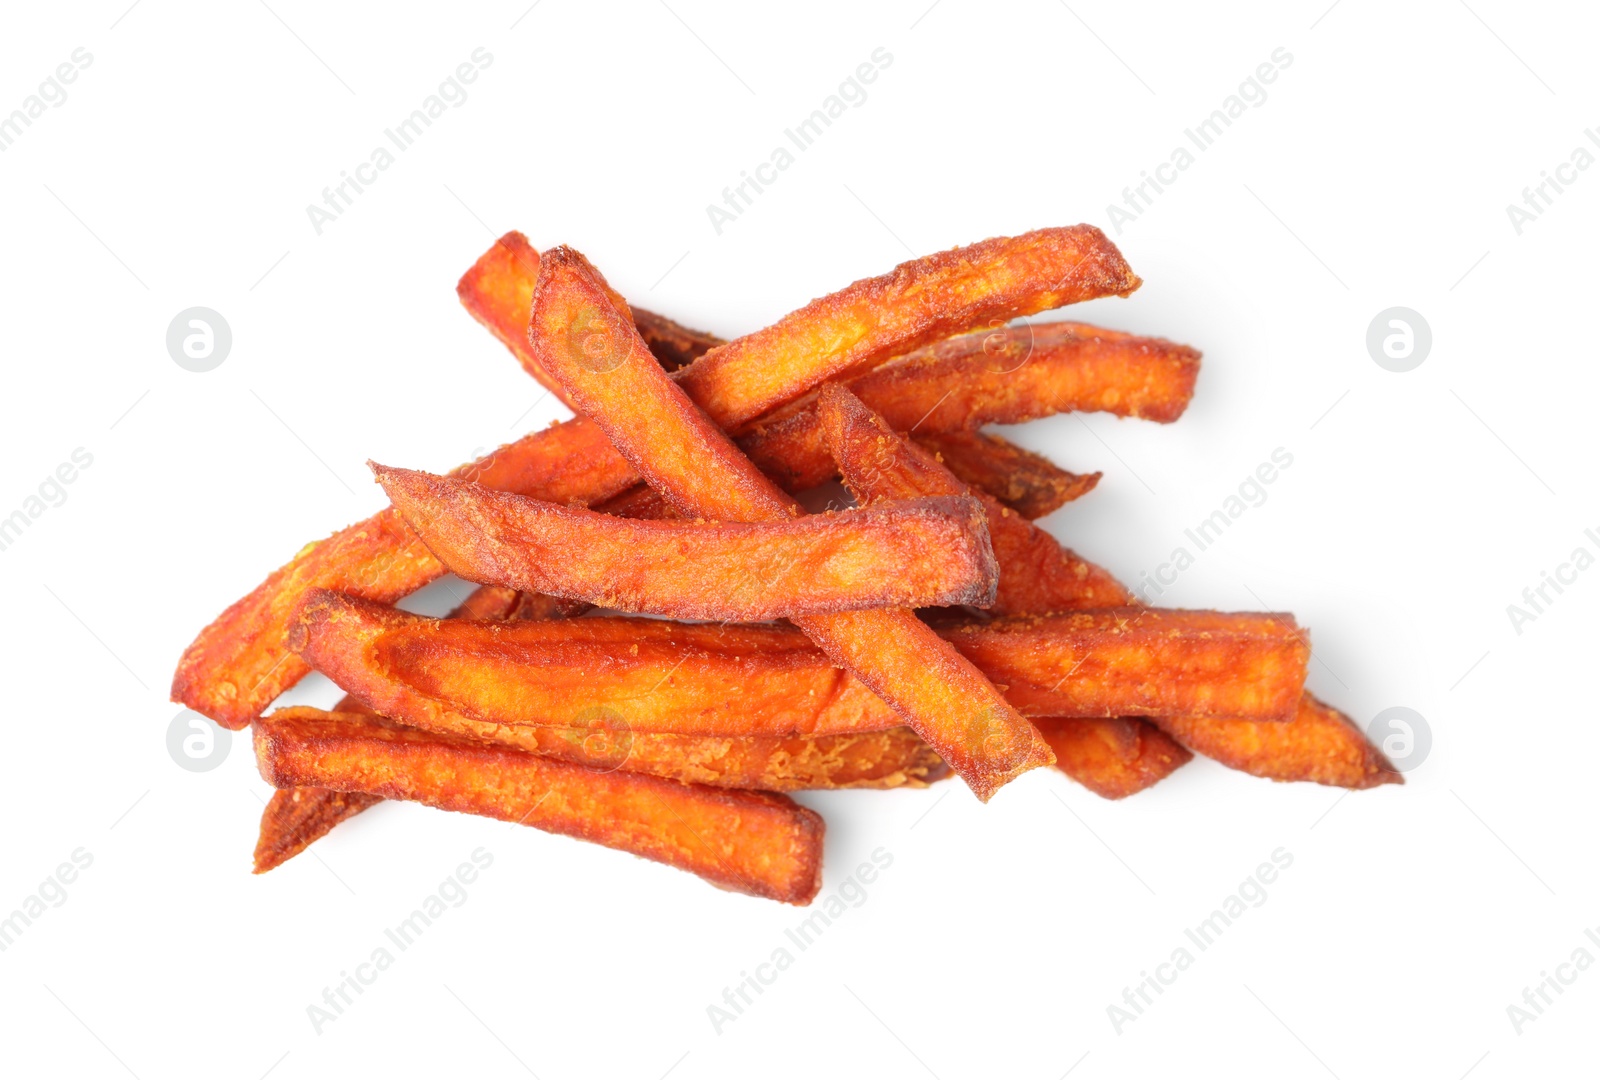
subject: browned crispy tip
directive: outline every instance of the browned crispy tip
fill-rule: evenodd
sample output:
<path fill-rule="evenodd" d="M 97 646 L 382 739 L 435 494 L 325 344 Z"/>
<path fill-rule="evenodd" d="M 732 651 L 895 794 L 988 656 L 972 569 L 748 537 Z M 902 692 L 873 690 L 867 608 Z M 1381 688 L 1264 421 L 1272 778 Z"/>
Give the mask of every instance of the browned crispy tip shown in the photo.
<path fill-rule="evenodd" d="M 887 606 L 986 605 L 992 601 L 997 575 L 983 506 L 969 497 L 918 498 L 872 508 L 754 523 L 627 519 L 489 489 L 466 481 L 368 463 L 393 504 L 445 566 L 469 580 L 564 597 L 615 609 L 690 619 L 752 621 Z"/>
<path fill-rule="evenodd" d="M 338 824 L 382 801 L 381 796 L 357 792 L 343 792 L 314 787 L 293 787 L 276 790 L 263 811 L 258 840 L 254 854 L 254 873 L 260 874 L 275 868 L 299 853 Z"/>
<path fill-rule="evenodd" d="M 1051 718 L 1037 718 L 1034 722 L 1057 755 L 1056 768 L 1103 798 L 1119 800 L 1152 786 L 1192 759 L 1193 754 L 1156 726 L 1140 718 Z"/>
<path fill-rule="evenodd" d="M 1061 469 L 1045 458 L 996 436 L 975 432 L 931 433 L 916 436 L 914 441 L 933 453 L 948 470 L 969 487 L 988 494 L 1024 519 L 1036 520 L 1093 490 L 1101 479 L 1102 473 L 1078 474 Z"/>
<path fill-rule="evenodd" d="M 1285 782 L 1304 781 L 1356 790 L 1404 782 L 1403 776 L 1350 718 L 1306 692 L 1293 718 L 1288 723 L 1263 723 L 1241 720 L 1193 717 L 1164 717 L 1155 721 L 1172 736 L 1194 750 L 1229 767 L 1265 778 Z"/>
<path fill-rule="evenodd" d="M 820 887 L 823 823 L 821 817 L 782 795 L 703 787 L 620 770 L 605 772 L 482 743 L 427 734 L 376 718 L 293 707 L 254 722 L 254 747 L 261 776 L 276 787 L 314 786 L 423 803 L 437 808 L 480 815 L 585 840 L 684 869 L 724 889 L 799 905 L 808 904 Z"/>

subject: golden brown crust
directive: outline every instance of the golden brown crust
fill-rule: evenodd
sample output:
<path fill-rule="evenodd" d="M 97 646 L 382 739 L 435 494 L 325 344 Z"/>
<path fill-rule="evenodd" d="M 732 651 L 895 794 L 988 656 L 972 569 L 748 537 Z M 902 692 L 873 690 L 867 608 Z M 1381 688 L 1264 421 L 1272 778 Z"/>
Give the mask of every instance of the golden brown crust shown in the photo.
<path fill-rule="evenodd" d="M 969 431 L 988 423 L 1015 423 L 1068 411 L 1099 411 L 1165 422 L 1178 418 L 1191 398 L 1201 354 L 1186 346 L 1076 323 L 1049 323 L 967 334 L 921 349 L 847 381 L 848 388 L 895 430 L 919 435 Z M 753 461 L 787 490 L 804 490 L 832 477 L 833 464 L 822 442 L 814 392 L 759 418 L 740 434 L 739 443 Z"/>
<path fill-rule="evenodd" d="M 653 362 L 621 313 L 607 302 L 603 280 L 578 253 L 558 247 L 543 259 L 530 328 L 530 341 L 543 368 L 564 385 L 583 411 L 608 431 L 616 447 L 681 514 L 737 521 L 779 521 L 799 514 L 799 507 L 764 476 Z M 1047 746 L 980 673 L 903 608 L 801 616 L 794 621 L 831 657 L 888 702 L 985 799 L 1015 775 L 1053 760 Z M 803 339 L 804 327 L 790 327 Z"/>
<path fill-rule="evenodd" d="M 966 432 L 918 434 L 913 441 L 934 454 L 949 471 L 972 489 L 986 493 L 1026 520 L 1036 520 L 1095 489 L 1102 473 L 1077 474 L 1059 468 L 1045 458 L 996 436 L 976 431 Z"/>
<path fill-rule="evenodd" d="M 998 575 L 989 545 L 984 508 L 974 499 L 957 496 L 909 500 L 874 508 L 755 523 L 628 519 L 501 492 L 456 479 L 373 465 L 373 471 L 394 505 L 443 564 L 464 579 L 579 600 L 614 609 L 690 619 L 753 621 L 883 606 L 988 605 Z"/>
<path fill-rule="evenodd" d="M 1053 718 L 1038 718 L 1034 722 L 1057 755 L 1057 768 L 1103 798 L 1120 799 L 1148 788 L 1191 760 L 1193 755 L 1152 722 L 1135 718 Z"/>
<path fill-rule="evenodd" d="M 500 726 L 584 727 L 615 718 L 631 731 L 702 735 L 822 735 L 882 730 L 900 723 L 897 713 L 792 628 L 776 625 L 689 624 L 623 617 L 595 617 L 557 622 L 497 624 L 431 619 L 327 592 L 309 594 L 289 643 L 331 679 L 380 714 L 431 730 L 497 738 Z M 1285 616 L 1120 608 L 946 626 L 938 633 L 1005 690 L 1005 700 L 1030 715 L 1117 716 L 1177 712 L 1268 720 L 1293 716 L 1309 653 L 1304 638 Z"/>
<path fill-rule="evenodd" d="M 441 809 L 476 814 L 585 840 L 684 869 L 726 889 L 801 905 L 809 903 L 820 887 L 823 822 L 819 816 L 782 795 L 691 785 L 622 770 L 605 772 L 482 743 L 427 734 L 371 717 L 298 708 L 281 710 L 254 723 L 255 752 L 262 777 L 277 787 L 314 786 L 423 803 Z"/>
<path fill-rule="evenodd" d="M 1094 225 L 1036 230 L 1016 237 L 998 237 L 903 263 L 887 274 L 862 280 L 800 308 L 766 328 L 713 349 L 683 371 L 680 383 L 691 397 L 726 426 L 738 426 L 828 380 L 841 378 L 923 345 L 966 330 L 1097 297 L 1129 294 L 1141 284 L 1110 240 Z"/>
<path fill-rule="evenodd" d="M 1294 717 L 1287 723 L 1265 724 L 1246 721 L 1182 717 L 1163 718 L 1154 721 L 1181 743 L 1229 767 L 1278 781 L 1306 781 L 1352 789 L 1363 789 L 1393 783 L 1403 783 L 1403 777 L 1348 717 L 1306 693 Z"/>

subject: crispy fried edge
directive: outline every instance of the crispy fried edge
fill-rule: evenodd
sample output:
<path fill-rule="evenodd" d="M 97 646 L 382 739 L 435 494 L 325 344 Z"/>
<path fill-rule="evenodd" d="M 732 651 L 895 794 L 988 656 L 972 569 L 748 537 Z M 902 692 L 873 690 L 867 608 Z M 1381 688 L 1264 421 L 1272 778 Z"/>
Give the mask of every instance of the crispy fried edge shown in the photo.
<path fill-rule="evenodd" d="M 752 523 L 623 518 L 493 490 L 466 481 L 368 463 L 391 502 L 445 566 L 468 580 L 565 597 L 614 609 L 690 619 L 753 621 L 883 606 L 987 605 L 993 598 L 997 575 L 983 507 L 969 496 L 950 496 L 905 501 L 880 507 Z"/>
<path fill-rule="evenodd" d="M 502 747 L 423 733 L 370 716 L 292 707 L 255 721 L 253 739 L 260 775 L 275 787 L 314 786 L 423 803 L 437 808 L 486 816 L 592 842 L 683 869 L 725 889 L 799 905 L 808 904 L 819 890 L 824 826 L 820 816 L 783 795 L 689 785 L 640 773 L 599 771 Z"/>

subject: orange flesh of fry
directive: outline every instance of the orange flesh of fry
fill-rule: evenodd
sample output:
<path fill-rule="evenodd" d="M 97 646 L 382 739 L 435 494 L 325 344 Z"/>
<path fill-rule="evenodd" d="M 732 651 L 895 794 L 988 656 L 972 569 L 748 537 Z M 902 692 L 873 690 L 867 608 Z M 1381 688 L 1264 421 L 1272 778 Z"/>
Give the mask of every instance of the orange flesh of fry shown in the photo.
<path fill-rule="evenodd" d="M 1351 789 L 1364 789 L 1390 783 L 1404 783 L 1402 775 L 1348 717 L 1306 692 L 1294 717 L 1288 723 L 1257 723 L 1240 720 L 1220 720 L 1197 717 L 1164 717 L 1153 721 L 1181 743 L 1229 767 L 1276 781 L 1306 781 Z"/>
<path fill-rule="evenodd" d="M 769 327 L 711 350 L 683 372 L 681 384 L 688 395 L 727 428 L 748 421 L 827 380 L 842 378 L 917 347 L 994 320 L 1000 322 L 1096 297 L 1131 294 L 1141 284 L 1115 247 L 1097 227 L 1080 225 L 987 240 L 904 263 L 885 275 L 862 280 L 796 310 Z"/>
<path fill-rule="evenodd" d="M 373 471 L 398 510 L 445 566 L 465 579 L 590 602 L 602 607 L 690 619 L 753 621 L 883 606 L 986 605 L 992 597 L 997 575 L 981 504 L 963 497 L 910 500 L 879 508 L 814 515 L 768 523 L 723 523 L 626 519 L 496 491 L 455 479 L 374 465 Z"/>
<path fill-rule="evenodd" d="M 611 722 L 634 733 L 792 736 L 877 731 L 900 724 L 898 714 L 790 626 L 694 624 L 619 617 L 507 624 L 430 619 L 320 590 L 310 594 L 290 642 L 332 680 L 378 713 L 418 727 L 495 738 L 497 726 L 602 727 Z M 1005 686 L 1006 700 L 1030 715 L 1111 716 L 1176 712 L 1270 720 L 1287 720 L 1295 711 L 1308 653 L 1303 637 L 1281 616 L 1121 608 L 948 626 L 938 632 L 984 673 Z"/>
<path fill-rule="evenodd" d="M 1015 423 L 1068 411 L 1098 411 L 1165 422 L 1176 419 L 1187 408 L 1198 372 L 1200 353 L 1186 346 L 1075 323 L 1051 323 L 963 335 L 920 350 L 847 381 L 848 388 L 896 431 L 918 435 L 967 431 L 988 423 Z M 823 443 L 814 393 L 763 416 L 737 440 L 754 462 L 788 490 L 802 490 L 824 481 L 833 475 L 833 463 Z"/>
<path fill-rule="evenodd" d="M 255 752 L 262 777 L 277 787 L 312 786 L 419 802 L 445 810 L 476 814 L 593 842 L 683 869 L 726 889 L 802 905 L 810 902 L 820 886 L 822 818 L 781 795 L 703 787 L 625 771 L 602 772 L 506 748 L 419 732 L 372 717 L 297 708 L 281 710 L 254 725 Z"/>
<path fill-rule="evenodd" d="M 1033 721 L 1057 754 L 1057 767 L 1100 797 L 1118 800 L 1149 787 L 1192 759 L 1192 753 L 1151 722 L 1130 718 L 1084 718 L 1050 717 Z"/>
<path fill-rule="evenodd" d="M 776 521 L 796 516 L 800 509 L 749 461 L 663 372 L 608 298 L 602 278 L 576 253 L 559 247 L 542 259 L 529 340 L 542 367 L 564 385 L 583 411 L 608 431 L 616 447 L 681 514 L 737 521 Z M 905 609 L 884 609 L 802 617 L 795 621 L 825 651 L 887 701 L 949 763 L 983 801 L 1021 772 L 1052 762 L 1053 756 L 1031 725 L 1010 707 L 988 680 Z M 715 351 L 686 370 L 690 374 Z"/>

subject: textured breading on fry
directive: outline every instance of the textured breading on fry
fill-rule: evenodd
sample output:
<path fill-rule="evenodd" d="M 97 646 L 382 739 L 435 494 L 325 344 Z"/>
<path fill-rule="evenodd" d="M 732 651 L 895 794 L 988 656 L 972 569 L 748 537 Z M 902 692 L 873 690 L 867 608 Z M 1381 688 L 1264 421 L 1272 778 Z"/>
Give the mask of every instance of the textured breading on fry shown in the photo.
<path fill-rule="evenodd" d="M 765 523 L 642 520 L 623 518 L 493 490 L 461 480 L 375 465 L 373 471 L 394 505 L 443 564 L 464 579 L 579 600 L 614 609 L 693 619 L 752 621 L 884 606 L 986 605 L 992 600 L 997 576 L 982 506 L 974 499 L 960 496 L 909 500 L 864 510 L 817 514 Z"/>
<path fill-rule="evenodd" d="M 610 298 L 603 280 L 579 253 L 558 247 L 543 258 L 530 327 L 530 342 L 542 367 L 566 387 L 583 412 L 608 432 L 617 448 L 681 514 L 737 521 L 781 521 L 799 515 L 799 507 L 758 470 L 661 370 Z M 802 616 L 794 621 L 825 651 L 891 705 L 984 800 L 1021 772 L 1052 762 L 1054 757 L 1030 724 L 1013 710 L 988 680 L 904 608 Z M 801 340 L 810 340 L 804 324 L 790 327 Z"/>
<path fill-rule="evenodd" d="M 1292 719 L 1286 723 L 1261 723 L 1193 717 L 1166 717 L 1154 722 L 1186 746 L 1229 767 L 1257 776 L 1280 781 L 1306 781 L 1351 789 L 1363 789 L 1393 783 L 1403 783 L 1403 776 L 1347 716 L 1306 693 Z"/>
<path fill-rule="evenodd" d="M 311 786 L 419 802 L 442 809 L 480 815 L 585 840 L 687 870 L 722 888 L 800 905 L 808 904 L 820 887 L 823 819 L 780 794 L 711 788 L 622 771 L 604 772 L 489 744 L 419 732 L 373 717 L 297 708 L 281 710 L 254 723 L 255 752 L 262 777 L 277 787 Z"/>
<path fill-rule="evenodd" d="M 899 435 L 843 385 L 824 386 L 818 400 L 818 416 L 825 443 L 846 486 L 863 506 L 917 497 L 972 495 L 972 490 L 926 450 Z M 1127 604 L 1131 597 L 1108 572 L 1063 547 L 1051 535 L 988 496 L 978 494 L 985 507 L 992 546 L 1002 570 L 995 599 L 989 607 L 995 614 L 1034 613 Z"/>
<path fill-rule="evenodd" d="M 289 642 L 320 671 L 379 714 L 431 730 L 495 739 L 501 726 L 614 727 L 632 732 L 707 735 L 822 735 L 882 730 L 901 723 L 897 713 L 790 626 L 690 624 L 618 616 L 539 623 L 494 624 L 427 618 L 320 590 L 308 596 Z M 1152 715 L 1178 710 L 1206 715 L 1272 720 L 1293 716 L 1309 650 L 1293 623 L 1283 616 L 1119 608 L 946 626 L 937 631 L 1005 690 L 1005 698 L 1026 714 L 1088 716 Z"/>
<path fill-rule="evenodd" d="M 1201 354 L 1186 346 L 1075 323 L 1049 323 L 963 335 L 911 353 L 848 381 L 847 385 L 867 406 L 882 415 L 893 430 L 917 435 L 971 430 L 988 423 L 1016 423 L 1069 411 L 1107 411 L 1115 415 L 1167 422 L 1176 419 L 1190 402 Z M 832 476 L 832 463 L 822 443 L 814 393 L 759 418 L 737 440 L 754 462 L 787 490 L 804 490 Z"/>
<path fill-rule="evenodd" d="M 466 310 L 510 350 L 527 372 L 565 403 L 564 391 L 540 369 L 527 348 L 526 325 L 539 263 L 538 252 L 521 232 L 513 231 L 505 234 L 458 280 L 457 295 Z M 723 342 L 721 338 L 688 328 L 658 314 L 635 308 L 630 313 L 648 347 L 667 370 L 676 370 Z"/>
<path fill-rule="evenodd" d="M 975 491 L 984 492 L 1026 520 L 1036 520 L 1093 490 L 1101 479 L 1102 473 L 1077 474 L 1061 469 L 1045 458 L 992 434 L 972 431 L 916 435 L 915 441 L 934 454 L 951 473 Z"/>
<path fill-rule="evenodd" d="M 1051 717 L 1035 719 L 1035 724 L 1056 753 L 1057 767 L 1099 796 L 1118 800 L 1146 789 L 1192 759 L 1192 754 L 1152 722 L 1131 718 L 1075 718 Z"/>
<path fill-rule="evenodd" d="M 1078 225 L 991 239 L 903 263 L 885 275 L 861 280 L 836 293 L 815 300 L 768 327 L 711 350 L 683 371 L 681 383 L 688 395 L 725 426 L 738 426 L 830 379 L 842 378 L 918 347 L 986 323 L 995 323 L 1099 297 L 1129 295 L 1141 284 L 1116 247 L 1096 226 Z"/>

